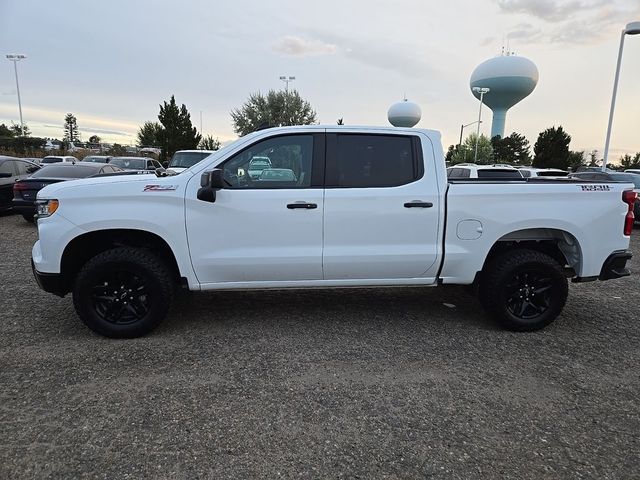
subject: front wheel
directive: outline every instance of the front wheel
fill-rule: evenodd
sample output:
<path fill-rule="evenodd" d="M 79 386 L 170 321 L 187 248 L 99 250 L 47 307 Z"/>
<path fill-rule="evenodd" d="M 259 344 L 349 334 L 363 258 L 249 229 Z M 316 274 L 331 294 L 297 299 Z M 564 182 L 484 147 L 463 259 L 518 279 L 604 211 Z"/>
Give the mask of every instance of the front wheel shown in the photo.
<path fill-rule="evenodd" d="M 543 328 L 555 320 L 565 305 L 568 293 L 568 283 L 558 262 L 548 255 L 534 250 L 520 249 L 503 253 L 491 260 L 483 272 L 479 293 L 481 302 L 485 309 L 503 328 L 514 331 L 535 331 Z"/>
<path fill-rule="evenodd" d="M 99 253 L 84 265 L 76 278 L 73 291 L 73 300 L 76 311 L 85 324 L 96 333 L 113 338 L 133 338 L 142 336 L 150 332 L 158 326 L 167 314 L 173 292 L 172 277 L 165 263 L 150 251 L 141 248 L 119 247 Z"/>

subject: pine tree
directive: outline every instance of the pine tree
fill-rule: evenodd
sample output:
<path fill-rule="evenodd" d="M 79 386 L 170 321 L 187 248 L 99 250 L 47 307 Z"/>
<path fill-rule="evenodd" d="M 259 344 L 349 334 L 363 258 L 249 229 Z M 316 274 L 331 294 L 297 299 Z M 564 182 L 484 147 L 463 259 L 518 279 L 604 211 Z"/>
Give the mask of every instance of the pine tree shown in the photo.
<path fill-rule="evenodd" d="M 72 113 L 68 113 L 65 117 L 64 122 L 64 140 L 68 142 L 72 142 L 79 141 L 80 137 L 77 124 L 77 119 Z"/>
<path fill-rule="evenodd" d="M 561 126 L 557 128 L 553 127 L 541 132 L 534 146 L 534 155 L 533 166 L 537 168 L 558 168 L 563 170 L 567 170 L 569 166 L 569 147 L 571 140 L 571 136 L 566 133 Z"/>
<path fill-rule="evenodd" d="M 169 159 L 177 150 L 190 149 L 196 149 L 202 138 L 195 127 L 192 124 L 189 112 L 183 103 L 179 109 L 173 95 L 168 103 L 165 101 L 160 107 L 158 118 L 163 127 L 160 137 L 162 150 L 161 157 L 163 161 Z"/>

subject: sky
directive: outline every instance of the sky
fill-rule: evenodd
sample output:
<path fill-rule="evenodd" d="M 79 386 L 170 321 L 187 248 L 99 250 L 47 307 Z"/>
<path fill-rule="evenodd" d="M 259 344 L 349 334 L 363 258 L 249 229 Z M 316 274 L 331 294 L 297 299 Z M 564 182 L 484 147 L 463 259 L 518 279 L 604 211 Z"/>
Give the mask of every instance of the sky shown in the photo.
<path fill-rule="evenodd" d="M 227 2 L 211 0 L 111 0 L 107 1 L 43 0 L 0 0 L 0 54 L 21 53 L 29 57 L 18 64 L 23 116 L 33 135 L 61 138 L 65 113 L 75 113 L 83 140 L 96 133 L 105 141 L 134 145 L 137 129 L 146 121 L 156 121 L 160 104 L 173 95 L 190 110 L 194 125 L 205 133 L 227 142 L 236 138 L 228 112 L 242 105 L 250 93 L 284 88 L 279 75 L 296 76 L 291 86 L 313 105 L 322 124 L 334 124 L 339 117 L 347 124 L 387 125 L 387 109 L 405 96 L 420 105 L 423 117 L 417 126 L 442 131 L 444 147 L 458 142 L 460 126 L 477 120 L 479 102 L 470 94 L 469 78 L 476 65 L 506 49 L 533 60 L 541 74 L 535 92 L 508 111 L 505 134 L 515 131 L 525 135 L 533 146 L 540 130 L 561 125 L 572 137 L 572 150 L 603 151 L 621 30 L 630 21 L 640 21 L 640 0 L 449 0 L 445 2 L 418 0 L 324 0 L 320 2 L 285 0 Z M 640 151 L 640 36 L 626 36 L 611 144 L 611 161 L 623 154 Z M 13 63 L 3 58 L 0 64 L 0 123 L 19 122 Z M 484 109 L 481 133 L 490 133 L 490 110 Z"/>

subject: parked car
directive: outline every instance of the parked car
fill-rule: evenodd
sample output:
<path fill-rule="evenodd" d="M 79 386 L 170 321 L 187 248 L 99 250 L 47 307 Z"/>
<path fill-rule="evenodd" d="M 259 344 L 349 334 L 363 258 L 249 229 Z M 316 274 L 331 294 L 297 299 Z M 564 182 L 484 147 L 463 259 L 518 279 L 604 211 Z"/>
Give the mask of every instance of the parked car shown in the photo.
<path fill-rule="evenodd" d="M 41 164 L 47 164 L 64 162 L 67 163 L 71 163 L 78 162 L 77 158 L 73 156 L 47 156 L 42 159 Z"/>
<path fill-rule="evenodd" d="M 23 159 L 7 156 L 0 156 L 0 211 L 12 210 L 13 206 L 12 200 L 13 196 L 13 188 L 15 183 L 29 176 L 40 168 L 37 164 Z"/>
<path fill-rule="evenodd" d="M 610 171 L 604 172 L 600 171 L 584 171 L 570 174 L 569 178 L 592 181 L 611 182 L 615 182 L 634 183 L 634 191 L 640 195 L 640 174 L 625 172 L 620 172 Z M 636 224 L 640 222 L 640 197 L 636 199 L 634 206 L 634 215 Z"/>
<path fill-rule="evenodd" d="M 150 333 L 167 315 L 174 290 L 180 285 L 193 291 L 337 287 L 437 286 L 443 284 L 476 285 L 481 305 L 503 328 L 519 331 L 541 330 L 560 315 L 569 293 L 568 278 L 577 283 L 627 277 L 635 194 L 633 184 L 553 180 L 543 183 L 512 180 L 512 170 L 502 169 L 510 175 L 500 181 L 479 179 L 447 179 L 440 134 L 432 130 L 392 127 L 313 126 L 263 129 L 247 135 L 191 168 L 192 175 L 158 176 L 125 176 L 64 182 L 47 186 L 38 193 L 38 238 L 32 250 L 33 271 L 42 289 L 63 297 L 72 291 L 74 308 L 84 323 L 97 333 L 122 339 Z M 269 156 L 273 169 L 299 165 L 298 179 L 286 188 L 264 182 L 260 187 L 240 181 L 256 156 Z M 277 308 L 287 309 L 284 299 Z"/>
<path fill-rule="evenodd" d="M 514 167 L 507 165 L 480 165 L 464 163 L 462 164 L 458 164 L 447 169 L 447 177 L 453 179 L 463 179 L 465 178 L 491 180 L 523 179 L 523 176 L 519 170 Z"/>
<path fill-rule="evenodd" d="M 544 168 L 523 167 L 519 167 L 518 169 L 524 178 L 539 177 L 568 177 L 569 172 L 565 170 L 550 168 Z"/>
<path fill-rule="evenodd" d="M 113 165 L 125 170 L 145 171 L 154 172 L 158 168 L 162 168 L 162 165 L 157 160 L 144 157 L 134 157 L 125 156 L 121 157 L 113 157 L 109 160 L 109 164 Z"/>
<path fill-rule="evenodd" d="M 640 169 L 628 169 L 623 171 L 625 172 L 623 173 L 629 173 L 640 174 Z"/>
<path fill-rule="evenodd" d="M 109 163 L 109 161 L 112 157 L 108 156 L 96 155 L 91 155 L 84 157 L 81 161 L 85 162 L 102 163 Z"/>
<path fill-rule="evenodd" d="M 295 174 L 292 169 L 276 168 L 272 168 L 263 170 L 258 178 L 258 181 L 273 181 L 294 182 L 298 180 Z"/>
<path fill-rule="evenodd" d="M 22 214 L 23 218 L 29 222 L 33 222 L 36 211 L 36 203 L 37 193 L 43 188 L 51 184 L 76 179 L 92 177 L 100 175 L 111 174 L 124 171 L 118 167 L 107 164 L 95 163 L 88 162 L 84 163 L 81 162 L 74 164 L 67 162 L 58 163 L 44 166 L 36 171 L 28 177 L 20 180 L 13 184 L 13 200 L 12 202 L 14 210 Z"/>
<path fill-rule="evenodd" d="M 251 179 L 255 179 L 259 178 L 263 170 L 272 168 L 272 164 L 270 158 L 265 156 L 254 156 L 250 161 L 247 170 L 248 174 Z"/>
<path fill-rule="evenodd" d="M 180 173 L 185 170 L 195 165 L 216 151 L 209 150 L 182 150 L 174 153 L 174 154 L 166 168 L 176 173 Z"/>

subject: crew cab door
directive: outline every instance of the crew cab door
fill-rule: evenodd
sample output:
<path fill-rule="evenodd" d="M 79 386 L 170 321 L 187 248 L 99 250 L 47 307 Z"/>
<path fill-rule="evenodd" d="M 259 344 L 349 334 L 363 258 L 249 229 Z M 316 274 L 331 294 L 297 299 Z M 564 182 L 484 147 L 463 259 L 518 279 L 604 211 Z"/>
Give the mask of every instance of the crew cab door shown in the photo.
<path fill-rule="evenodd" d="M 322 279 L 322 236 L 324 153 L 324 134 L 310 133 L 274 136 L 257 141 L 216 166 L 222 169 L 227 187 L 217 191 L 215 202 L 197 200 L 199 178 L 193 178 L 189 183 L 186 194 L 186 224 L 192 264 L 199 281 L 206 289 L 206 284 L 266 282 L 280 282 Z M 255 176 L 249 175 L 249 166 L 254 157 L 267 157 L 272 165 Z"/>
<path fill-rule="evenodd" d="M 440 223 L 440 195 L 434 169 L 433 150 L 428 137 L 408 134 L 335 133 L 328 129 L 327 140 L 323 267 L 325 279 L 391 279 L 436 277 L 440 232 L 444 228 Z"/>

